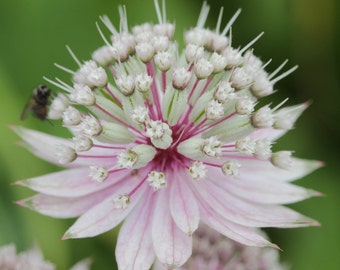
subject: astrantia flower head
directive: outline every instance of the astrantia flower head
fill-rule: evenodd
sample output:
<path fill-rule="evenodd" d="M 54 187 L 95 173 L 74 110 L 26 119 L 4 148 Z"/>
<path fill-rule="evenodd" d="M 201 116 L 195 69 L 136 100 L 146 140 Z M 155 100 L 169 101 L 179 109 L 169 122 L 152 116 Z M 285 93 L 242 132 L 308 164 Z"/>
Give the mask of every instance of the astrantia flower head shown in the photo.
<path fill-rule="evenodd" d="M 245 245 L 263 247 L 274 246 L 255 229 L 265 227 L 295 227 L 317 225 L 315 221 L 281 205 L 296 202 L 319 194 L 290 183 L 321 166 L 320 162 L 297 159 L 288 151 L 272 153 L 271 146 L 277 139 L 294 126 L 295 121 L 307 106 L 306 104 L 282 108 L 282 103 L 275 107 L 261 103 L 260 98 L 273 93 L 275 83 L 292 72 L 295 67 L 277 76 L 284 64 L 271 73 L 264 71 L 265 64 L 249 50 L 260 35 L 243 48 L 234 48 L 231 43 L 230 27 L 240 12 L 236 12 L 226 26 L 222 27 L 222 11 L 215 30 L 204 29 L 210 6 L 204 3 L 196 26 L 185 33 L 186 47 L 181 51 L 173 38 L 175 26 L 166 20 L 164 1 L 162 7 L 155 1 L 158 24 L 141 24 L 129 29 L 125 7 L 119 8 L 121 26 L 118 31 L 105 16 L 100 19 L 111 32 L 111 37 L 106 37 L 97 25 L 105 45 L 93 53 L 93 59 L 81 63 L 68 47 L 79 69 L 75 71 L 56 65 L 72 75 L 72 85 L 57 79 L 48 81 L 64 90 L 64 95 L 57 95 L 53 103 L 51 117 L 63 119 L 63 126 L 71 131 L 73 138 L 61 138 L 20 127 L 14 128 L 34 154 L 50 162 L 63 165 L 65 170 L 17 182 L 39 193 L 17 203 L 49 216 L 61 218 L 79 217 L 62 239 L 90 237 L 106 232 L 124 221 L 119 234 L 116 250 L 116 257 L 120 269 L 149 269 L 156 257 L 169 269 L 180 267 L 190 257 L 192 250 L 192 237 L 201 221 L 220 233 Z"/>
<path fill-rule="evenodd" d="M 193 236 L 193 253 L 189 260 L 177 270 L 258 270 L 285 270 L 289 268 L 285 265 L 280 263 L 279 256 L 279 251 L 275 249 L 267 247 L 263 248 L 246 246 L 232 240 L 213 230 L 202 223 Z M 158 260 L 154 265 L 153 270 L 167 270 Z"/>
<path fill-rule="evenodd" d="M 54 265 L 44 259 L 42 254 L 38 247 L 34 246 L 30 250 L 22 252 L 17 254 L 15 244 L 10 244 L 5 246 L 0 247 L 0 269 L 3 270 L 52 270 L 56 269 Z M 91 262 L 88 258 L 79 262 L 69 270 L 88 270 Z"/>

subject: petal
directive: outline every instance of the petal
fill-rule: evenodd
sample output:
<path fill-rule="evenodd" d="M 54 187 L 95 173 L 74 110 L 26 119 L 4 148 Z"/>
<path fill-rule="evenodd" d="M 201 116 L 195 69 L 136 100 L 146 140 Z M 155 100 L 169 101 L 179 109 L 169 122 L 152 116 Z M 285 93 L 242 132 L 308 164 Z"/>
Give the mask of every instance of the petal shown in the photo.
<path fill-rule="evenodd" d="M 77 238 L 90 237 L 98 235 L 107 231 L 113 228 L 119 224 L 131 211 L 139 201 L 144 194 L 147 187 L 146 185 L 142 185 L 138 188 L 139 181 L 134 181 L 126 180 L 128 181 L 123 181 L 115 191 L 115 195 L 109 197 L 100 203 L 96 205 L 82 215 L 78 219 L 69 229 L 64 235 L 63 239 L 73 238 Z M 125 193 L 128 193 L 133 190 L 135 190 L 127 207 L 123 209 L 115 209 L 112 200 L 115 196 Z"/>
<path fill-rule="evenodd" d="M 108 179 L 106 179 L 103 183 L 99 183 L 92 180 L 89 176 L 89 169 L 86 167 L 81 167 L 79 168 L 74 168 L 61 171 L 49 174 L 16 182 L 16 184 L 20 185 L 25 186 L 31 189 L 48 195 L 66 197 L 75 197 L 82 196 L 102 190 L 126 178 L 134 178 L 129 170 L 120 171 L 110 174 Z"/>
<path fill-rule="evenodd" d="M 184 264 L 191 255 L 192 251 L 192 237 L 186 234 L 181 230 L 177 226 L 172 219 L 169 207 L 169 191 L 166 189 L 156 192 L 158 193 L 155 202 L 155 207 L 156 205 L 152 226 L 152 236 L 154 248 L 157 258 L 170 269 L 176 268 Z"/>
<path fill-rule="evenodd" d="M 153 200 L 151 191 L 145 195 L 146 197 L 141 199 L 138 205 L 126 219 L 119 232 L 115 253 L 119 269 L 126 270 L 149 270 L 155 258 L 151 234 L 151 218 L 153 207 Z"/>
<path fill-rule="evenodd" d="M 90 259 L 85 259 L 77 263 L 73 266 L 72 267 L 70 270 L 89 270 L 90 268 L 90 264 L 91 266 L 92 260 Z"/>
<path fill-rule="evenodd" d="M 321 194 L 313 190 L 307 189 L 293 185 L 289 183 L 280 181 L 276 181 L 272 179 L 265 179 L 261 177 L 255 178 L 250 180 L 243 177 L 241 179 L 237 177 L 231 178 L 224 176 L 220 170 L 212 167 L 209 171 L 210 180 L 226 191 L 246 200 L 257 203 L 270 204 L 287 204 L 297 202 L 313 196 L 318 196 Z"/>
<path fill-rule="evenodd" d="M 229 238 L 242 244 L 250 246 L 267 247 L 267 246 L 274 247 L 278 247 L 271 243 L 258 233 L 255 229 L 240 225 L 232 222 L 226 219 L 219 215 L 210 207 L 206 205 L 203 201 L 199 200 L 199 204 L 201 216 L 201 220 L 208 226 Z"/>
<path fill-rule="evenodd" d="M 75 198 L 71 198 L 59 197 L 42 194 L 38 194 L 29 198 L 16 202 L 21 206 L 27 207 L 32 210 L 48 216 L 60 218 L 64 218 L 77 217 L 81 215 L 91 208 L 104 200 L 109 196 L 111 196 L 117 192 L 117 185 L 112 185 L 104 190 L 80 197 Z"/>
<path fill-rule="evenodd" d="M 198 192 L 202 198 L 212 209 L 225 218 L 235 223 L 250 227 L 296 227 L 312 225 L 317 225 L 314 220 L 312 220 L 288 208 L 279 205 L 259 204 L 255 204 L 236 197 L 230 193 L 226 192 L 216 185 L 211 181 L 200 181 L 199 183 L 195 183 Z"/>
<path fill-rule="evenodd" d="M 186 182 L 192 179 L 182 171 L 177 173 L 180 175 L 175 178 L 171 171 L 168 172 L 169 179 L 172 179 L 170 194 L 170 209 L 173 219 L 178 227 L 184 232 L 190 235 L 197 229 L 199 222 L 199 211 L 197 203 L 193 193 L 191 189 L 187 186 Z"/>
<path fill-rule="evenodd" d="M 291 168 L 288 170 L 279 168 L 273 165 L 270 161 L 253 159 L 244 159 L 238 158 L 237 160 L 241 165 L 238 178 L 243 179 L 251 180 L 262 179 L 270 181 L 293 181 L 302 177 L 323 166 L 322 162 L 312 160 L 308 160 L 293 158 L 293 162 Z"/>
<path fill-rule="evenodd" d="M 58 137 L 54 136 L 41 132 L 17 126 L 11 128 L 22 138 L 24 142 L 26 147 L 35 155 L 40 158 L 49 162 L 60 166 L 61 165 L 57 158 L 55 154 L 57 145 L 63 145 L 73 147 L 73 143 L 71 140 Z M 95 149 L 93 148 L 89 151 L 85 152 L 79 155 L 78 158 L 69 164 L 63 164 L 64 167 L 70 167 L 86 165 L 112 165 L 115 161 L 115 153 L 117 152 L 111 149 L 111 152 L 106 150 L 100 149 Z"/>

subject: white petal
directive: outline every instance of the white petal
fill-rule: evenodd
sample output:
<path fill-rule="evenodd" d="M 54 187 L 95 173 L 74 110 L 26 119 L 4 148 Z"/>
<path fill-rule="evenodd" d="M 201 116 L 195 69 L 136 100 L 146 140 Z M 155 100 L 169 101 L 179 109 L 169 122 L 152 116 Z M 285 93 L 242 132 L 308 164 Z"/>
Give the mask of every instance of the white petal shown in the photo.
<path fill-rule="evenodd" d="M 120 230 L 118 237 L 116 248 L 116 257 L 119 269 L 126 270 L 149 270 L 155 258 L 151 234 L 151 221 L 150 223 L 153 207 L 153 199 L 151 191 L 145 194 L 145 198 L 141 199 L 138 205 L 126 219 Z"/>
<path fill-rule="evenodd" d="M 265 179 L 261 177 L 255 178 L 250 180 L 244 177 L 230 178 L 223 176 L 219 169 L 214 168 L 210 168 L 208 174 L 210 176 L 210 180 L 226 191 L 251 202 L 269 204 L 287 204 L 297 202 L 313 196 L 321 195 L 318 192 L 293 185 L 289 183 L 280 181 L 276 181 L 273 179 Z"/>
<path fill-rule="evenodd" d="M 213 209 L 208 206 L 203 202 L 199 201 L 200 212 L 202 217 L 202 221 L 210 227 L 215 230 L 229 238 L 233 239 L 233 240 L 245 245 L 252 246 L 265 247 L 269 246 L 271 247 L 275 247 L 277 246 L 271 243 L 258 233 L 255 229 L 233 223 L 219 215 L 214 212 Z"/>
<path fill-rule="evenodd" d="M 190 256 L 192 251 L 192 238 L 180 230 L 174 222 L 171 216 L 169 205 L 169 193 L 167 189 L 158 191 L 157 197 L 155 201 L 155 207 L 156 205 L 152 226 L 152 236 L 154 247 L 155 252 L 158 259 L 170 269 L 176 268 L 184 264 Z"/>
<path fill-rule="evenodd" d="M 190 235 L 197 229 L 199 222 L 199 211 L 197 203 L 194 195 L 191 189 L 187 186 L 186 181 L 192 181 L 190 176 L 186 175 L 185 172 L 176 172 L 180 175 L 174 177 L 174 175 L 170 175 L 168 172 L 169 178 L 173 180 L 171 185 L 170 198 L 170 210 L 173 218 L 177 226 L 184 232 Z"/>
<path fill-rule="evenodd" d="M 139 181 L 124 181 L 121 186 L 116 189 L 115 194 L 107 198 L 103 201 L 93 207 L 82 215 L 77 220 L 69 229 L 65 234 L 64 239 L 73 238 L 79 238 L 90 237 L 98 235 L 107 231 L 113 228 L 119 224 L 131 211 L 139 201 L 142 196 L 145 192 L 147 186 L 143 185 L 137 189 L 131 198 L 131 200 L 127 208 L 121 209 L 115 209 L 113 201 L 114 195 L 130 192 L 138 185 Z"/>
<path fill-rule="evenodd" d="M 85 259 L 77 263 L 73 266 L 72 267 L 70 270 L 88 270 L 90 269 L 90 265 L 92 261 L 91 259 Z"/>
<path fill-rule="evenodd" d="M 102 190 L 120 181 L 125 178 L 133 178 L 130 174 L 131 172 L 127 170 L 119 171 L 110 175 L 102 184 L 92 180 L 89 176 L 89 167 L 81 167 L 79 168 L 74 168 L 52 173 L 33 178 L 28 179 L 16 182 L 16 184 L 24 186 L 41 193 L 54 196 L 67 197 L 75 197 L 82 196 Z"/>
<path fill-rule="evenodd" d="M 210 181 L 202 181 L 194 184 L 195 185 L 203 200 L 217 213 L 227 219 L 235 223 L 250 227 L 296 227 L 312 225 L 317 225 L 318 223 L 288 208 L 278 205 L 260 204 L 256 204 L 245 201 L 247 200 L 240 199 L 229 193 L 224 191 L 219 187 Z"/>

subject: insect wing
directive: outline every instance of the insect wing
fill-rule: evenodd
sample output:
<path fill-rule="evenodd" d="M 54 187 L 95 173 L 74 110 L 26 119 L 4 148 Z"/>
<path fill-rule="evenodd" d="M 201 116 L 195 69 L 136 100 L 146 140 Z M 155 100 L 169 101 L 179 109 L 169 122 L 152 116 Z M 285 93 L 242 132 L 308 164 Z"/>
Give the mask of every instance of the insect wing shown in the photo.
<path fill-rule="evenodd" d="M 27 116 L 32 110 L 33 107 L 35 103 L 34 99 L 31 97 L 27 102 L 21 114 L 20 120 L 25 120 Z"/>

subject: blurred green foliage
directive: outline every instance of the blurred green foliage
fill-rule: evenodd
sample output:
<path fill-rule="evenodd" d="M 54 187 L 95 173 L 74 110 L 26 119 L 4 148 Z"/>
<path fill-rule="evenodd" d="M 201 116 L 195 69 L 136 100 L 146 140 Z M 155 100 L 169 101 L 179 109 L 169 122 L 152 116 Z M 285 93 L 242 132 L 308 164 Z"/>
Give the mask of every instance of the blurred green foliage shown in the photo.
<path fill-rule="evenodd" d="M 61 237 L 74 220 L 58 220 L 43 216 L 17 206 L 12 202 L 28 196 L 33 193 L 10 184 L 17 180 L 50 172 L 56 168 L 34 157 L 16 144 L 17 136 L 9 129 L 9 125 L 22 125 L 53 133 L 62 132 L 55 126 L 31 118 L 22 124 L 19 120 L 21 111 L 33 88 L 42 82 L 42 76 L 64 78 L 68 81 L 69 77 L 54 66 L 55 62 L 74 69 L 75 64 L 64 47 L 68 43 L 80 59 L 88 59 L 92 51 L 103 43 L 95 27 L 100 15 L 107 14 L 115 24 L 119 22 L 117 8 L 119 3 L 127 6 L 129 25 L 155 20 L 153 1 L 121 0 L 60 0 L 56 1 L 34 0 L 0 1 L 0 88 L 1 92 L 0 121 L 1 141 L 0 168 L 0 246 L 14 241 L 20 250 L 28 248 L 33 241 L 37 241 L 48 259 L 56 263 L 59 269 L 65 269 L 81 258 L 92 257 L 94 262 L 93 269 L 114 269 L 114 248 L 117 229 L 93 239 L 85 239 L 61 241 Z M 266 33 L 255 45 L 255 54 L 266 60 L 274 58 L 269 68 L 274 69 L 288 57 L 290 66 L 297 64 L 301 67 L 292 75 L 277 84 L 280 91 L 273 96 L 275 104 L 289 95 L 289 105 L 312 99 L 313 104 L 298 122 L 297 127 L 278 142 L 276 148 L 296 150 L 296 156 L 326 161 L 326 167 L 299 181 L 302 186 L 318 190 L 327 195 L 323 198 L 316 198 L 294 205 L 296 209 L 322 222 L 322 228 L 306 228 L 290 230 L 269 229 L 270 237 L 283 248 L 282 259 L 292 265 L 291 270 L 336 269 L 340 264 L 340 231 L 339 160 L 338 156 L 340 128 L 338 123 L 340 115 L 338 102 L 340 95 L 339 83 L 340 37 L 339 1 L 331 0 L 318 1 L 314 0 L 230 0 L 224 3 L 225 23 L 240 6 L 243 12 L 233 27 L 233 45 L 244 45 L 262 31 Z M 197 0 L 167 0 L 168 20 L 176 22 L 176 39 L 182 39 L 184 30 L 195 24 L 202 2 Z M 220 1 L 208 0 L 211 7 L 208 26 L 214 28 L 220 7 Z"/>

